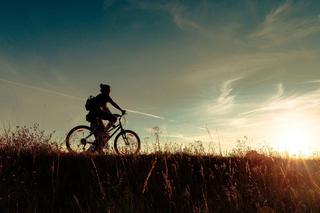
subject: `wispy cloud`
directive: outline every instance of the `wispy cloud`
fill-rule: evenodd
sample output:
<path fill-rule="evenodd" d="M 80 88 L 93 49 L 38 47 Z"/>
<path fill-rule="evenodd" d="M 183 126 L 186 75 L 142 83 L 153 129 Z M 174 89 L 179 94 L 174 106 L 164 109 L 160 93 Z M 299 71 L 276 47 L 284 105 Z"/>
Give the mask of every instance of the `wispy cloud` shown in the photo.
<path fill-rule="evenodd" d="M 208 33 L 206 29 L 198 22 L 191 18 L 188 14 L 190 12 L 184 4 L 179 1 L 169 1 L 166 3 L 161 3 L 145 1 L 134 1 L 140 8 L 145 9 L 157 10 L 162 11 L 170 15 L 174 24 L 180 29 L 183 30 L 189 30 L 196 31 L 201 33 L 206 34 Z"/>
<path fill-rule="evenodd" d="M 301 6 L 297 5 L 294 5 L 290 2 L 286 2 L 274 9 L 269 13 L 265 17 L 264 22 L 259 26 L 257 30 L 250 35 L 249 38 L 257 40 L 261 40 L 265 42 L 264 45 L 265 47 L 271 46 L 278 45 L 304 38 L 312 34 L 320 32 L 320 19 L 316 16 L 299 16 L 298 12 Z"/>
<path fill-rule="evenodd" d="M 310 51 L 291 51 L 289 52 L 272 52 L 264 53 L 242 54 L 234 54 L 230 56 L 223 57 L 217 58 L 212 57 L 210 61 L 205 64 L 203 63 L 200 68 L 195 68 L 188 72 L 182 77 L 184 81 L 190 84 L 197 84 L 205 82 L 214 79 L 214 83 L 220 82 L 229 76 L 236 76 L 240 73 L 245 76 L 249 76 L 258 73 L 262 70 L 270 72 L 270 77 L 274 74 L 279 74 L 280 65 L 286 66 L 288 63 L 292 63 L 296 62 L 316 59 L 319 57 L 319 53 Z"/>
<path fill-rule="evenodd" d="M 242 113 L 241 113 L 229 122 L 229 125 L 239 129 L 239 131 L 249 131 L 249 134 L 253 134 L 262 135 L 266 136 L 271 143 L 272 139 L 271 135 L 272 136 L 277 130 L 279 123 L 283 123 L 286 125 L 290 125 L 290 122 L 301 122 L 306 121 L 315 123 L 315 124 L 320 122 L 320 120 L 318 117 L 319 113 L 320 101 L 320 89 L 300 94 L 295 94 L 290 96 L 284 97 L 283 96 L 276 99 L 271 98 L 267 101 L 263 103 L 258 103 L 255 109 Z M 293 116 L 297 117 L 291 121 L 283 120 L 289 118 Z M 316 124 L 311 128 L 318 128 Z"/>
<path fill-rule="evenodd" d="M 316 83 L 316 84 L 320 83 L 320 79 L 316 79 L 318 80 L 312 80 L 300 83 L 303 84 L 307 84 L 305 83 L 310 84 Z"/>
<path fill-rule="evenodd" d="M 233 87 L 233 83 L 243 78 L 241 77 L 237 78 L 236 78 L 228 80 L 224 82 L 223 83 L 220 88 L 220 93 L 218 97 L 215 102 L 214 106 L 210 107 L 209 110 L 211 113 L 218 114 L 223 114 L 230 110 L 234 104 L 234 100 L 235 96 L 232 92 L 234 88 Z"/>
<path fill-rule="evenodd" d="M 200 115 L 206 116 L 202 120 L 203 124 L 207 123 L 211 126 L 224 128 L 246 126 L 256 126 L 265 124 L 269 119 L 256 119 L 256 115 L 283 109 L 284 110 L 289 109 L 293 102 L 294 95 L 286 96 L 285 90 L 288 94 L 292 94 L 292 85 L 285 87 L 287 81 L 281 77 L 286 75 L 287 70 L 283 69 L 287 64 L 298 63 L 301 61 L 312 60 L 319 57 L 318 53 L 310 51 L 292 51 L 290 52 L 276 52 L 236 55 L 232 57 L 212 60 L 212 62 L 206 66 L 211 68 L 191 72 L 183 78 L 188 85 L 200 85 L 206 82 L 207 88 L 204 94 L 206 100 L 202 102 L 200 107 L 196 105 L 193 109 L 195 112 L 191 117 L 199 119 L 199 111 L 204 112 Z M 213 101 L 208 101 L 208 88 L 212 90 L 216 89 L 216 85 L 220 85 Z M 217 115 L 222 120 L 217 122 Z M 250 88 L 257 88 L 256 92 Z M 233 113 L 239 113 L 238 117 Z M 270 84 L 275 85 L 270 88 Z M 268 74 L 264 74 L 267 70 Z"/>
<path fill-rule="evenodd" d="M 193 20 L 192 20 L 185 15 L 185 8 L 181 6 L 176 6 L 174 7 L 169 7 L 167 11 L 170 13 L 175 24 L 181 29 L 191 29 L 199 31 L 204 33 L 205 31 L 205 30 L 200 24 Z"/>
<path fill-rule="evenodd" d="M 217 100 L 218 103 L 224 105 L 228 105 L 233 103 L 234 99 L 234 97 L 235 96 L 231 95 L 232 90 L 233 92 L 232 83 L 234 82 L 240 79 L 241 78 L 235 78 L 237 79 L 233 79 L 225 81 L 222 85 L 221 89 L 221 93 Z"/>
<path fill-rule="evenodd" d="M 239 114 L 240 116 L 253 115 L 264 113 L 279 113 L 289 111 L 303 111 L 316 107 L 320 105 L 320 91 L 319 89 L 301 94 L 296 94 L 286 97 L 279 97 L 277 98 L 273 97 L 269 100 L 267 102 L 260 104 L 264 106 L 258 107 L 252 110 L 245 112 Z"/>
<path fill-rule="evenodd" d="M 282 83 L 278 83 L 276 87 L 276 93 L 269 98 L 263 105 L 262 107 L 258 107 L 254 109 L 244 112 L 243 112 L 238 115 L 243 116 L 261 112 L 273 111 L 274 110 L 286 109 L 290 106 L 292 106 L 292 102 L 291 100 L 289 101 L 281 98 L 284 94 L 284 87 Z"/>
<path fill-rule="evenodd" d="M 284 87 L 282 83 L 278 83 L 280 84 L 277 84 L 276 92 L 271 98 L 271 99 L 275 100 L 273 99 L 278 99 L 282 97 L 284 93 Z"/>

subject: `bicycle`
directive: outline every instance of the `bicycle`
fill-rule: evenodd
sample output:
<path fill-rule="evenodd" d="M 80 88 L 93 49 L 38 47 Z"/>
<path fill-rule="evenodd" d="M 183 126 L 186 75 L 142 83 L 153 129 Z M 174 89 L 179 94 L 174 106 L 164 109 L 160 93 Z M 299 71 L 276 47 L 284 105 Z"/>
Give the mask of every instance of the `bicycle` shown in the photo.
<path fill-rule="evenodd" d="M 131 130 L 126 130 L 123 128 L 122 121 L 123 115 L 114 114 L 117 118 L 117 122 L 109 129 L 104 131 L 103 134 L 108 133 L 109 137 L 105 140 L 101 149 L 105 147 L 113 136 L 120 130 L 120 131 L 116 136 L 114 140 L 114 148 L 117 154 L 121 155 L 128 154 L 137 154 L 140 149 L 140 139 L 137 133 Z M 95 137 L 95 133 L 91 127 L 84 125 L 80 125 L 75 127 L 70 130 L 66 137 L 66 146 L 68 151 L 74 153 L 80 153 L 90 151 L 90 148 L 93 147 L 100 146 Z M 85 147 L 89 144 L 89 148 Z"/>

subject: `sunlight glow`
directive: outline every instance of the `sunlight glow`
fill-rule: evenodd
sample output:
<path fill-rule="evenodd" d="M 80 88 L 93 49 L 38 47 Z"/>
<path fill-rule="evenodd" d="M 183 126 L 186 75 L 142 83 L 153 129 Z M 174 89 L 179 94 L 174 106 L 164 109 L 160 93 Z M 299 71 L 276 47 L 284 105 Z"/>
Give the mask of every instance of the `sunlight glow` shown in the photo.
<path fill-rule="evenodd" d="M 307 115 L 295 112 L 291 112 L 276 119 L 275 120 L 274 133 L 274 137 L 273 139 L 274 143 L 274 147 L 279 151 L 283 153 L 287 153 L 291 156 L 302 156 L 300 157 L 310 156 L 312 153 L 312 148 L 314 141 L 315 137 L 315 133 L 313 130 L 312 118 L 307 116 Z"/>

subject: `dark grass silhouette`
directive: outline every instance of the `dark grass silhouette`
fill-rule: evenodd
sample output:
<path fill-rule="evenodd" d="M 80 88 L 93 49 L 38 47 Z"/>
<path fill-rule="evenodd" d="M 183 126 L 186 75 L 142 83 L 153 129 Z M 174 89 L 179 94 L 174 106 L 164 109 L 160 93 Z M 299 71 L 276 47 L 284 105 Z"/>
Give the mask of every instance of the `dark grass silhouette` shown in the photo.
<path fill-rule="evenodd" d="M 183 153 L 171 154 L 161 153 L 135 156 L 97 155 L 77 155 L 61 152 L 55 144 L 50 144 L 49 137 L 36 130 L 23 127 L 12 133 L 5 133 L 0 140 L 0 212 L 275 212 L 320 212 L 320 160 L 308 160 L 268 157 L 251 152 L 247 157 L 223 157 L 200 155 L 192 155 Z M 21 145 L 28 142 L 28 146 Z"/>

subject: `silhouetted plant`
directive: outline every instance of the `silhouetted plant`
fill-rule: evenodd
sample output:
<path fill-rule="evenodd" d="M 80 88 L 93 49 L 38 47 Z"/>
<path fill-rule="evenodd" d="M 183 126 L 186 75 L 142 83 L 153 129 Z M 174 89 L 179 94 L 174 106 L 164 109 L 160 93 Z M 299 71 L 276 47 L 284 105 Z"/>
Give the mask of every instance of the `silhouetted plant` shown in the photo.
<path fill-rule="evenodd" d="M 15 130 L 8 129 L 4 130 L 4 134 L 2 135 L 0 140 L 2 145 L 1 147 L 2 149 L 22 151 L 26 151 L 26 150 L 34 152 L 41 151 L 52 152 L 56 152 L 60 151 L 61 146 L 51 140 L 54 133 L 45 134 L 45 131 L 39 129 L 39 125 L 35 123 L 32 127 L 22 126 L 16 126 Z"/>
<path fill-rule="evenodd" d="M 284 158 L 278 156 L 264 155 L 262 151 L 254 151 L 247 144 L 247 139 L 240 140 L 232 155 L 226 157 L 207 154 L 200 140 L 186 145 L 175 145 L 170 142 L 163 145 L 160 152 L 137 155 L 119 156 L 111 154 L 105 155 L 76 155 L 64 152 L 52 141 L 52 135 L 39 130 L 39 125 L 33 127 L 17 127 L 14 131 L 8 130 L 0 136 L 0 212 L 173 212 L 300 212 L 320 212 L 320 206 L 320 166 L 319 159 L 308 160 Z"/>

